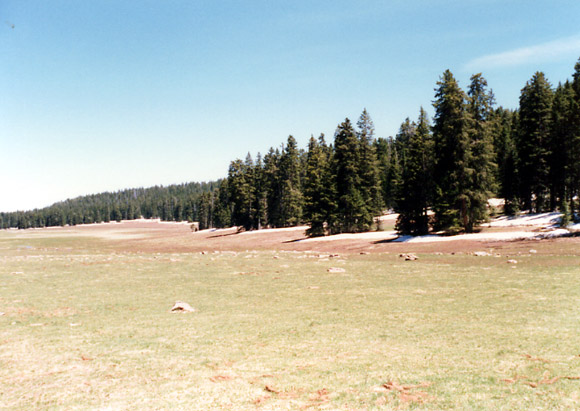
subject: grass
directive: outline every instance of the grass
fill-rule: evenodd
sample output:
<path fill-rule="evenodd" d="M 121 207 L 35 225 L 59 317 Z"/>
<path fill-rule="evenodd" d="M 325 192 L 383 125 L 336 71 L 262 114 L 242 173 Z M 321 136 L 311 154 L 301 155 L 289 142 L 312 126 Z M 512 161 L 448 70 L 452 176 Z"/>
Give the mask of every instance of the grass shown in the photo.
<path fill-rule="evenodd" d="M 420 255 L 419 261 L 407 262 L 392 254 L 350 255 L 327 259 L 308 253 L 263 251 L 232 254 L 165 254 L 116 252 L 111 242 L 85 237 L 18 236 L 0 233 L 0 339 L 0 407 L 17 410 L 42 409 L 507 409 L 570 409 L 580 407 L 580 380 L 564 378 L 580 376 L 580 280 L 580 257 L 537 254 L 518 257 L 518 265 L 506 264 L 505 258 L 458 255 Z M 176 299 L 190 303 L 197 311 L 189 315 L 168 312 Z M 345 273 L 328 273 L 328 267 L 343 267 Z"/>

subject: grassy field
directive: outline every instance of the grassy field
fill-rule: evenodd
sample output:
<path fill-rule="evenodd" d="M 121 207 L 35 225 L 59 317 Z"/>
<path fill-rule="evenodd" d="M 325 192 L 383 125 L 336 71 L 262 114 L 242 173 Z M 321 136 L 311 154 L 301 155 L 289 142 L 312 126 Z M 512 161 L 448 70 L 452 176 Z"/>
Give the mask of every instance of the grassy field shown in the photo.
<path fill-rule="evenodd" d="M 518 264 L 506 264 L 506 257 L 420 253 L 418 261 L 405 261 L 395 253 L 347 254 L 331 258 L 312 253 L 283 251 L 186 253 L 126 252 L 116 246 L 123 241 L 86 236 L 20 235 L 2 231 L 0 243 L 0 408 L 19 410 L 42 409 L 100 409 L 104 410 L 207 409 L 578 409 L 580 403 L 580 257 L 542 254 L 541 244 L 533 244 L 539 253 L 517 256 Z M 177 299 L 190 303 L 197 312 L 186 314 L 169 312 Z M 345 272 L 328 272 L 330 267 L 342 268 Z"/>

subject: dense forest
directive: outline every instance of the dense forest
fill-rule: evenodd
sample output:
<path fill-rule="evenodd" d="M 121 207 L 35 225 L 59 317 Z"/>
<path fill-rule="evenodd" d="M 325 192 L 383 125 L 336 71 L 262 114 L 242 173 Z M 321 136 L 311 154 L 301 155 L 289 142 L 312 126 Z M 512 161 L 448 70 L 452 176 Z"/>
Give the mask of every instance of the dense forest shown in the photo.
<path fill-rule="evenodd" d="M 431 121 L 422 107 L 416 120 L 405 119 L 395 137 L 377 138 L 371 117 L 365 109 L 354 126 L 348 118 L 337 127 L 332 144 L 323 136 L 311 137 L 307 149 L 300 149 L 292 135 L 278 148 L 270 148 L 264 156 L 260 154 L 232 161 L 226 178 L 215 182 L 135 189 L 87 196 L 59 203 L 41 210 L 0 214 L 0 226 L 24 228 L 79 224 L 144 217 L 175 221 L 200 221 L 200 228 L 237 226 L 247 230 L 309 224 L 308 235 L 315 236 L 338 233 L 367 231 L 375 226 L 375 217 L 387 210 L 398 211 L 397 231 L 406 234 L 423 234 L 433 230 L 451 232 L 470 232 L 489 217 L 488 199 L 493 196 L 505 199 L 504 213 L 562 211 L 564 225 L 580 210 L 580 59 L 574 68 L 572 79 L 553 87 L 542 72 L 535 73 L 522 89 L 518 108 L 514 110 L 496 107 L 493 93 L 481 73 L 473 75 L 466 91 L 462 90 L 451 72 L 445 71 L 436 85 L 433 105 L 435 113 Z"/>
<path fill-rule="evenodd" d="M 177 185 L 122 190 L 114 193 L 109 192 L 70 199 L 45 208 L 22 212 L 0 213 L 0 227 L 5 228 L 27 228 L 72 225 L 127 220 L 142 218 L 159 218 L 166 221 L 200 221 L 206 227 L 210 226 L 212 203 L 214 195 L 221 181 L 205 183 L 192 183 Z"/>

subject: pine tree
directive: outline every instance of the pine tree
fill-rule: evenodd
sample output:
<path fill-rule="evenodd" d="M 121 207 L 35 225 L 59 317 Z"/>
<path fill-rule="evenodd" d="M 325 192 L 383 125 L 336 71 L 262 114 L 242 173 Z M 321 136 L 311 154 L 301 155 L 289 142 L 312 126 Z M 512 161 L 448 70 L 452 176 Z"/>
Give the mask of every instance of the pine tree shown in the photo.
<path fill-rule="evenodd" d="M 281 202 L 282 196 L 282 183 L 280 171 L 281 154 L 278 149 L 271 148 L 264 157 L 263 162 L 263 169 L 264 189 L 266 193 L 267 210 L 267 220 L 270 227 L 283 227 L 282 220 Z"/>
<path fill-rule="evenodd" d="M 542 72 L 536 72 L 522 90 L 520 98 L 520 109 L 518 139 L 518 150 L 520 159 L 521 185 L 521 193 L 525 209 L 532 211 L 539 212 L 547 210 L 546 199 L 549 192 L 549 181 L 550 149 L 549 144 L 551 125 L 551 113 L 553 97 L 551 86 Z"/>
<path fill-rule="evenodd" d="M 396 228 L 401 234 L 421 235 L 426 234 L 429 229 L 428 211 L 432 197 L 430 180 L 432 173 L 432 141 L 427 113 L 421 108 L 417 124 L 406 121 L 401 127 L 401 132 L 406 142 L 406 161 L 401 180 L 396 211 L 400 214 L 396 224 Z"/>
<path fill-rule="evenodd" d="M 257 228 L 260 229 L 267 225 L 267 218 L 268 214 L 267 205 L 267 187 L 263 163 L 263 161 L 260 153 L 258 153 L 254 167 L 254 175 L 256 203 L 256 220 Z"/>
<path fill-rule="evenodd" d="M 376 151 L 374 134 L 375 132 L 374 125 L 370 116 L 365 107 L 357 123 L 358 131 L 357 135 L 359 140 L 360 148 L 360 159 L 359 168 L 361 183 L 361 193 L 367 209 L 365 213 L 370 214 L 374 217 L 380 215 L 383 207 L 379 170 L 379 166 Z"/>
<path fill-rule="evenodd" d="M 224 179 L 219 182 L 218 188 L 213 192 L 214 200 L 214 218 L 213 225 L 218 228 L 223 228 L 231 226 L 231 202 L 229 196 L 228 179 Z"/>
<path fill-rule="evenodd" d="M 580 158 L 580 58 L 575 66 L 572 83 L 573 98 L 570 109 L 571 117 L 570 123 L 573 130 L 575 130 L 570 142 L 570 159 L 572 160 L 569 166 L 570 188 L 569 198 L 572 199 L 570 210 L 572 215 L 576 212 L 580 213 L 580 189 Z M 577 200 L 574 202 L 575 197 Z"/>
<path fill-rule="evenodd" d="M 312 237 L 325 235 L 328 232 L 333 232 L 334 218 L 336 211 L 336 204 L 334 200 L 336 195 L 333 175 L 331 171 L 332 151 L 325 141 L 324 135 L 320 135 L 318 141 L 311 137 L 308 148 L 306 164 L 306 170 L 304 182 L 304 216 L 305 220 L 310 226 L 307 231 L 307 235 Z"/>
<path fill-rule="evenodd" d="M 436 228 L 451 231 L 456 231 L 469 226 L 469 198 L 467 194 L 467 184 L 471 176 L 467 166 L 469 162 L 469 138 L 465 110 L 465 95 L 450 71 L 446 70 L 437 85 L 434 104 L 435 112 L 433 129 L 434 151 L 435 164 L 434 171 L 435 195 L 433 208 L 435 213 Z"/>
<path fill-rule="evenodd" d="M 550 147 L 550 208 L 554 209 L 558 208 L 562 209 L 566 203 L 570 200 L 568 193 L 573 192 L 572 181 L 573 171 L 575 164 L 578 159 L 571 156 L 574 151 L 574 145 L 575 135 L 577 131 L 573 124 L 574 92 L 571 83 L 567 82 L 563 85 L 560 83 L 555 91 L 551 114 Z"/>
<path fill-rule="evenodd" d="M 517 129 L 518 113 L 507 110 L 500 107 L 495 111 L 495 119 L 494 146 L 495 148 L 497 169 L 496 174 L 496 180 L 499 186 L 498 191 L 500 197 L 504 199 L 504 212 L 508 215 L 515 215 L 519 210 L 519 205 L 518 190 L 519 184 L 517 170 L 517 165 L 518 161 L 515 140 L 515 133 Z"/>
<path fill-rule="evenodd" d="M 245 230 L 250 230 L 256 228 L 255 221 L 255 193 L 253 175 L 253 161 L 249 152 L 244 163 L 239 158 L 231 163 L 228 174 L 228 185 L 230 201 L 232 202 L 232 212 L 231 217 L 233 225 L 242 226 Z"/>
<path fill-rule="evenodd" d="M 468 169 L 469 179 L 466 192 L 469 208 L 467 222 L 464 227 L 467 232 L 472 232 L 475 226 L 487 218 L 488 200 L 495 188 L 495 176 L 497 165 L 494 160 L 493 140 L 494 122 L 493 110 L 494 98 L 492 92 L 487 90 L 487 82 L 480 73 L 472 76 L 468 92 L 468 98 L 466 112 L 469 144 L 466 168 Z"/>
<path fill-rule="evenodd" d="M 303 198 L 301 188 L 301 173 L 302 175 L 300 156 L 296 141 L 293 136 L 289 136 L 284 150 L 280 160 L 280 169 L 279 167 L 281 187 L 280 209 L 281 213 L 280 220 L 282 227 L 294 226 L 298 225 L 302 222 L 303 204 Z"/>
<path fill-rule="evenodd" d="M 391 137 L 385 138 L 378 138 L 375 145 L 379 164 L 379 173 L 381 189 L 382 199 L 384 206 L 387 210 L 392 210 L 396 208 L 397 188 L 400 181 L 401 172 L 400 168 L 399 159 L 395 145 L 395 140 Z"/>
<path fill-rule="evenodd" d="M 339 232 L 356 232 L 368 230 L 373 221 L 373 217 L 367 210 L 361 191 L 361 183 L 359 166 L 360 160 L 360 145 L 349 118 L 339 125 L 335 134 L 333 165 L 336 182 L 337 198 L 336 196 L 337 210 L 337 223 L 336 230 Z"/>

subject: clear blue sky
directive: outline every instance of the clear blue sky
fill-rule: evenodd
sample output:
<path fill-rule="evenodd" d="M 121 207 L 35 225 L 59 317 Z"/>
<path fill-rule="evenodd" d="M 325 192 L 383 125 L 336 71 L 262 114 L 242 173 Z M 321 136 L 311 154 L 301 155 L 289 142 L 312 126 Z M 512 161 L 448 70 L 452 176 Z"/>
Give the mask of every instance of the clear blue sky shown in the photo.
<path fill-rule="evenodd" d="M 354 1 L 202 1 L 119 1 L 1 0 L 0 11 L 0 211 L 37 208 L 80 195 L 136 187 L 224 178 L 230 161 L 282 144 L 291 133 L 304 148 L 311 134 L 325 133 L 331 141 L 336 127 L 346 117 L 356 120 L 365 106 L 374 120 L 377 136 L 395 135 L 405 117 L 416 118 L 421 105 L 431 113 L 435 85 L 445 68 L 453 72 L 465 90 L 472 73 L 483 72 L 500 105 L 517 108 L 520 90 L 536 71 L 543 71 L 554 85 L 569 78 L 580 55 L 580 1 L 434 0 Z"/>

